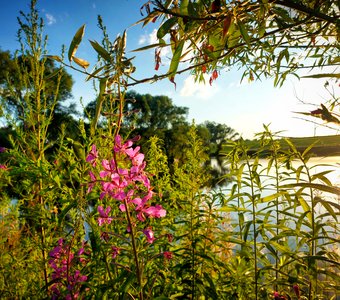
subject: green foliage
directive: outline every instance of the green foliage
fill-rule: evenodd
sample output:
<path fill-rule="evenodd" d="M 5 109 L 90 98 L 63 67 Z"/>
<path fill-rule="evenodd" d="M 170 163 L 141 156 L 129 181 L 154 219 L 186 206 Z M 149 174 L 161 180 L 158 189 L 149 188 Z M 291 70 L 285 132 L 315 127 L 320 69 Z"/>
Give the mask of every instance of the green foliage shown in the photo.
<path fill-rule="evenodd" d="M 256 154 L 249 156 L 249 150 L 243 141 L 234 144 L 233 150 L 229 152 L 229 156 L 234 182 L 230 188 L 230 194 L 227 198 L 227 205 L 221 209 L 228 212 L 235 216 L 232 220 L 233 231 L 229 239 L 236 244 L 236 254 L 231 259 L 239 263 L 238 259 L 242 259 L 243 266 L 238 266 L 242 271 L 246 270 L 253 279 L 249 286 L 244 288 L 248 291 L 246 296 L 239 290 L 234 292 L 240 297 L 252 297 L 258 299 L 262 299 L 262 294 L 270 295 L 272 289 L 288 297 L 294 297 L 292 286 L 297 283 L 307 299 L 325 298 L 332 289 L 337 294 L 335 287 L 339 282 L 334 276 L 339 267 L 339 260 L 333 256 L 333 243 L 338 241 L 337 214 L 333 208 L 336 204 L 331 200 L 327 200 L 330 196 L 321 192 L 324 191 L 338 193 L 326 177 L 329 171 L 312 174 L 313 170 L 321 166 L 315 165 L 311 167 L 309 163 L 311 147 L 301 154 L 292 143 L 287 140 L 289 150 L 283 150 L 273 134 L 265 126 L 265 131 L 258 135 L 262 145 Z M 237 278 L 236 270 L 231 269 L 230 277 Z M 266 160 L 259 160 L 262 151 L 266 154 Z M 320 275 L 329 272 L 321 281 Z"/>
<path fill-rule="evenodd" d="M 143 7 L 147 14 L 139 23 L 145 25 L 155 20 L 159 21 L 157 36 L 159 43 L 151 46 L 159 48 L 171 47 L 172 51 L 170 69 L 162 75 L 156 76 L 157 79 L 169 77 L 172 82 L 176 73 L 192 70 L 198 80 L 204 80 L 203 74 L 208 71 L 211 75 L 210 84 L 213 79 L 213 72 L 217 69 L 223 69 L 227 66 L 241 67 L 244 71 L 242 78 L 247 78 L 274 77 L 274 85 L 281 86 L 289 74 L 295 74 L 300 69 L 337 65 L 339 32 L 339 13 L 338 6 L 334 0 L 318 2 L 308 1 L 200 1 L 148 1 Z M 181 63 L 188 62 L 190 66 L 179 67 Z M 185 50 L 183 50 L 183 43 L 187 41 Z M 331 75 L 337 77 L 336 73 Z"/>
<path fill-rule="evenodd" d="M 326 299 L 339 295 L 339 230 L 338 226 L 339 206 L 330 196 L 339 194 L 339 189 L 327 179 L 331 169 L 318 170 L 319 165 L 310 165 L 312 145 L 301 151 L 288 139 L 282 144 L 267 126 L 258 136 L 259 146 L 254 154 L 242 139 L 230 141 L 228 147 L 223 148 L 228 137 L 235 138 L 235 133 L 229 127 L 209 122 L 198 126 L 184 123 L 185 108 L 174 106 L 169 98 L 127 93 L 128 81 L 133 70 L 132 61 L 125 56 L 126 32 L 111 44 L 100 17 L 98 21 L 104 37 L 102 43 L 90 42 L 99 57 L 93 72 L 88 74 L 86 61 L 74 56 L 82 41 L 85 26 L 80 27 L 69 47 L 69 66 L 75 68 L 73 60 L 90 79 L 98 79 L 98 94 L 93 115 L 89 112 L 90 128 L 81 120 L 77 125 L 77 138 L 67 136 L 67 126 L 60 126 L 57 142 L 53 145 L 48 141 L 50 127 L 62 97 L 58 85 L 46 84 L 47 61 L 41 22 L 32 0 L 30 14 L 20 13 L 24 21 L 20 20 L 23 64 L 19 64 L 6 53 L 9 69 L 14 66 L 22 81 L 20 89 L 26 95 L 16 98 L 25 111 L 19 122 L 15 118 L 10 129 L 9 148 L 0 150 L 0 242 L 0 294 L 3 299 L 65 297 L 91 299 L 281 299 Z M 286 29 L 302 18 L 300 14 L 290 15 L 284 7 L 294 5 L 288 0 L 279 6 L 265 2 L 249 2 L 249 12 L 241 3 L 235 2 L 235 15 L 226 10 L 219 3 L 180 1 L 176 10 L 174 1 L 166 1 L 163 8 L 174 14 L 172 21 L 166 21 L 157 34 L 160 40 L 179 23 L 182 27 L 171 36 L 174 58 L 169 76 L 173 76 L 183 50 L 180 44 L 201 20 L 219 27 L 220 33 L 236 51 L 237 42 L 250 50 L 259 34 L 258 42 L 267 35 L 267 26 L 281 26 Z M 210 189 L 209 155 L 227 165 L 226 179 L 231 182 L 223 191 Z M 217 53 L 220 41 L 213 27 L 205 33 L 196 32 L 198 38 L 207 37 L 211 46 L 203 50 L 214 69 L 224 50 Z M 136 139 L 126 141 L 125 137 L 139 131 L 145 138 L 146 166 L 139 148 L 131 148 Z M 163 218 L 146 212 L 150 208 L 167 215 Z M 274 13 L 274 21 L 263 23 L 268 13 Z M 278 60 L 289 60 L 290 54 L 283 51 Z M 323 2 L 317 18 L 328 18 L 323 9 Z M 163 12 L 149 12 L 145 22 Z M 262 27 L 256 34 L 249 20 Z M 300 12 L 308 6 L 293 2 Z M 52 60 L 65 64 L 59 56 L 51 55 Z M 224 160 L 221 156 L 221 149 L 228 149 Z M 138 99 L 136 103 L 129 102 L 131 95 Z M 177 147 L 167 148 L 167 143 L 173 143 Z M 131 113 L 137 107 L 141 113 Z M 217 22 L 222 15 L 224 24 Z M 129 127 L 137 124 L 136 131 Z"/>

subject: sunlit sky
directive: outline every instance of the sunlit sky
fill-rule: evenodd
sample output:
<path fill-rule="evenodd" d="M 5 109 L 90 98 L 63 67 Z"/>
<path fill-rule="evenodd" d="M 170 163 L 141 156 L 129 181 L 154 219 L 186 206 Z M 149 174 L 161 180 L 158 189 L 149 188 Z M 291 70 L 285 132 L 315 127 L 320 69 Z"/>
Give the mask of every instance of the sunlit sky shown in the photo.
<path fill-rule="evenodd" d="M 315 109 L 322 102 L 330 97 L 324 86 L 324 80 L 308 79 L 299 80 L 293 76 L 289 76 L 282 88 L 274 88 L 272 79 L 266 79 L 249 83 L 247 80 L 240 82 L 242 71 L 233 68 L 227 72 L 221 71 L 218 79 L 211 86 L 195 83 L 189 73 L 176 77 L 177 88 L 167 80 L 151 84 L 144 84 L 136 86 L 132 89 L 140 93 L 149 93 L 153 95 L 168 95 L 177 106 L 185 106 L 189 108 L 188 121 L 194 119 L 196 123 L 201 123 L 207 120 L 226 124 L 236 130 L 245 138 L 253 138 L 254 134 L 263 130 L 262 124 L 270 124 L 271 131 L 282 131 L 282 135 L 289 136 L 308 136 L 332 134 L 339 133 L 300 119 L 302 115 L 295 114 L 296 111 L 309 111 Z M 88 40 L 101 40 L 101 33 L 97 26 L 97 15 L 101 15 L 112 41 L 127 28 L 127 49 L 132 50 L 146 45 L 155 40 L 156 24 L 149 25 L 143 28 L 141 25 L 131 26 L 137 21 L 141 19 L 140 8 L 147 0 L 40 0 L 37 6 L 41 16 L 45 22 L 45 32 L 48 36 L 48 53 L 56 55 L 60 54 L 63 43 L 67 48 L 80 25 L 87 24 L 84 39 L 77 52 L 77 57 L 85 59 L 94 64 L 96 55 Z M 1 7 L 0 14 L 0 49 L 13 51 L 19 48 L 17 37 L 19 11 L 29 12 L 29 0 L 0 0 Z M 163 52 L 162 65 L 159 71 L 154 71 L 154 50 L 149 50 L 142 52 L 127 52 L 128 57 L 136 56 L 134 63 L 137 69 L 135 76 L 141 79 L 147 77 L 167 71 L 169 63 L 165 52 Z M 96 97 L 91 82 L 85 82 L 85 76 L 75 72 L 68 70 L 75 80 L 73 91 L 74 101 L 79 103 L 81 96 L 85 105 Z M 339 94 L 339 85 L 334 85 L 335 93 Z"/>

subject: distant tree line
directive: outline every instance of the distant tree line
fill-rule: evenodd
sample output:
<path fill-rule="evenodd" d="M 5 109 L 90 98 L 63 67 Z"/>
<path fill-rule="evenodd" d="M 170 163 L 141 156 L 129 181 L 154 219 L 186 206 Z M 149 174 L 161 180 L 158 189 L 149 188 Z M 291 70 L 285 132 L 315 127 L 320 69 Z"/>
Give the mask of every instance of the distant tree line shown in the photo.
<path fill-rule="evenodd" d="M 176 159 L 182 164 L 185 144 L 191 123 L 187 119 L 189 108 L 181 106 L 176 106 L 170 98 L 164 95 L 154 96 L 150 94 L 140 94 L 134 91 L 128 91 L 125 96 L 125 115 L 122 128 L 124 133 L 132 136 L 139 135 L 143 137 L 139 144 L 146 149 L 148 138 L 156 136 L 163 141 L 164 150 L 168 157 L 169 165 Z M 35 100 L 23 101 L 26 96 L 33 97 L 32 93 L 27 93 L 25 87 L 30 85 L 22 82 L 21 70 L 24 68 L 28 69 L 32 68 L 26 56 L 15 57 L 8 51 L 0 51 L 0 82 L 1 116 L 4 124 L 0 130 L 0 144 L 4 147 L 10 147 L 9 135 L 16 135 L 13 124 L 20 126 L 25 130 L 29 130 L 30 125 L 25 115 L 28 109 L 33 107 L 25 107 L 22 103 L 31 103 Z M 72 98 L 72 92 L 73 80 L 70 74 L 63 69 L 56 66 L 52 60 L 47 59 L 41 62 L 44 66 L 45 71 L 44 84 L 50 85 L 43 90 L 49 94 L 43 97 L 49 101 L 53 101 L 55 88 L 59 89 L 57 105 L 52 116 L 48 134 L 48 142 L 58 145 L 58 138 L 62 127 L 67 136 L 81 143 L 77 118 L 80 114 L 72 103 L 68 106 L 63 105 L 65 101 Z M 196 125 L 198 134 L 210 158 L 206 165 L 213 176 L 211 184 L 216 185 L 220 180 L 221 175 L 225 174 L 227 170 L 224 165 L 220 153 L 225 142 L 229 139 L 235 139 L 238 135 L 233 129 L 224 124 L 220 124 L 210 121 L 204 123 Z M 89 119 L 95 115 L 95 100 L 88 104 L 83 112 L 85 119 Z M 105 126 L 103 120 L 98 126 Z M 89 127 L 86 121 L 85 125 L 89 131 Z M 61 76 L 55 76 L 59 71 Z"/>

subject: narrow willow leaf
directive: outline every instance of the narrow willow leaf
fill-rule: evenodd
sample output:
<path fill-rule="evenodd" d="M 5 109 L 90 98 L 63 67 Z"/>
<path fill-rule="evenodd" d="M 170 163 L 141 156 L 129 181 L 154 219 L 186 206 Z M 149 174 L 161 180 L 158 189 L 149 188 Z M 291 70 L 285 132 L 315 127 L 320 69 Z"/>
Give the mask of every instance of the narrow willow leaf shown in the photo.
<path fill-rule="evenodd" d="M 68 55 L 69 62 L 70 61 L 72 61 L 73 57 L 75 54 L 83 37 L 85 28 L 85 24 L 81 27 L 80 27 L 73 38 L 69 48 Z"/>
<path fill-rule="evenodd" d="M 326 210 L 335 220 L 336 221 L 337 221 L 337 217 L 335 212 L 334 211 L 332 207 L 332 202 L 324 200 L 323 199 L 319 197 L 315 197 L 316 203 L 320 203 Z M 336 204 L 335 202 L 334 204 Z"/>
<path fill-rule="evenodd" d="M 318 189 L 318 190 L 334 194 L 339 195 L 340 195 L 340 189 L 339 187 L 323 185 L 324 184 L 310 183 L 294 183 L 290 184 L 282 185 L 281 188 L 291 188 L 296 187 L 311 188 Z"/>
<path fill-rule="evenodd" d="M 278 192 L 280 193 L 275 193 L 271 195 L 260 198 L 260 201 L 263 202 L 268 202 L 276 199 L 282 195 L 282 193 Z"/>
<path fill-rule="evenodd" d="M 184 40 L 180 41 L 173 55 L 170 65 L 169 72 L 168 70 L 169 77 L 173 77 L 175 74 L 178 68 L 179 62 L 180 62 L 180 58 L 182 53 L 184 44 Z"/>
<path fill-rule="evenodd" d="M 328 170 L 330 171 L 326 171 L 315 174 L 312 177 L 312 181 L 315 181 L 313 180 L 318 179 L 326 184 L 326 185 L 331 186 L 332 186 L 332 184 L 330 180 L 325 176 L 323 175 L 326 175 L 332 172 L 332 170 Z"/>
<path fill-rule="evenodd" d="M 233 206 L 229 206 L 227 207 L 223 207 L 219 209 L 219 211 L 224 212 L 251 212 L 251 210 L 245 208 Z"/>
<path fill-rule="evenodd" d="M 111 60 L 111 57 L 108 51 L 105 50 L 98 42 L 90 40 L 90 42 L 95 51 L 104 59 L 108 62 L 112 61 Z"/>
<path fill-rule="evenodd" d="M 108 80 L 107 78 L 103 78 L 100 80 L 99 93 L 97 100 L 95 114 L 93 121 L 92 119 L 91 128 L 91 133 L 94 134 L 100 115 L 100 114 L 102 108 L 102 104 L 104 100 L 104 94 L 106 89 L 106 85 Z"/>
<path fill-rule="evenodd" d="M 164 43 L 156 43 L 154 44 L 153 44 L 141 47 L 142 48 L 138 48 L 132 51 L 133 52 L 143 51 L 146 50 L 158 47 L 161 47 L 167 45 Z"/>
<path fill-rule="evenodd" d="M 244 241 L 247 241 L 250 227 L 252 225 L 252 221 L 248 221 L 248 223 L 247 221 L 243 232 L 243 237 Z"/>
<path fill-rule="evenodd" d="M 182 0 L 180 6 L 180 14 L 183 15 L 188 15 L 188 10 L 189 0 Z"/>
<path fill-rule="evenodd" d="M 272 240 L 271 239 L 270 243 L 274 248 L 282 253 L 290 253 L 291 251 L 292 250 L 288 247 L 284 245 L 280 244 L 279 243 Z"/>
<path fill-rule="evenodd" d="M 95 76 L 103 70 L 106 66 L 105 65 L 99 68 L 95 68 L 92 72 L 92 73 L 87 76 L 85 80 L 86 81 L 91 80 L 89 79 L 95 78 Z"/>
<path fill-rule="evenodd" d="M 317 142 L 314 142 L 314 143 L 307 147 L 302 154 L 302 157 L 305 157 L 312 148 L 314 147 Z"/>
<path fill-rule="evenodd" d="M 302 197 L 298 197 L 298 200 L 305 213 L 307 213 L 307 217 L 309 220 L 311 224 L 312 222 L 312 214 L 311 209 L 307 202 Z"/>
<path fill-rule="evenodd" d="M 160 27 L 157 32 L 157 37 L 158 39 L 162 39 L 166 34 L 170 32 L 170 30 L 177 22 L 177 17 L 172 17 L 163 23 Z"/>
<path fill-rule="evenodd" d="M 75 57 L 74 55 L 73 57 L 73 61 L 78 65 L 84 68 L 85 69 L 87 69 L 90 65 L 91 64 L 87 61 L 83 59 Z"/>
<path fill-rule="evenodd" d="M 250 38 L 246 29 L 243 23 L 239 20 L 238 19 L 237 24 L 238 26 L 242 36 L 245 41 L 249 46 L 250 44 Z"/>
<path fill-rule="evenodd" d="M 340 73 L 325 73 L 323 74 L 316 74 L 312 75 L 302 76 L 302 78 L 338 78 L 339 80 L 340 76 Z"/>
<path fill-rule="evenodd" d="M 54 55 L 46 55 L 46 58 L 54 60 L 58 62 L 62 62 L 62 58 L 60 56 Z"/>

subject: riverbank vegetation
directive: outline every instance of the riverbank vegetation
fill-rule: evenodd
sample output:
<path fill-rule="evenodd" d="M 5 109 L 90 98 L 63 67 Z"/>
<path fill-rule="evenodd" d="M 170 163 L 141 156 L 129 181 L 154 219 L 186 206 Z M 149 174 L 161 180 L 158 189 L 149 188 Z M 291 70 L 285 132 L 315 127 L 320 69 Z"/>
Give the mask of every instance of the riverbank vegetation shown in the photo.
<path fill-rule="evenodd" d="M 201 127 L 194 123 L 185 125 L 174 122 L 168 112 L 168 123 L 159 131 L 148 118 L 141 118 L 141 111 L 146 115 L 160 103 L 168 104 L 169 111 L 182 115 L 186 109 L 171 106 L 167 98 L 134 95 L 138 102 L 132 106 L 131 86 L 155 79 L 134 80 L 133 75 L 133 60 L 127 56 L 125 49 L 127 36 L 125 32 L 114 40 L 110 39 L 100 17 L 99 24 L 103 34 L 102 43 L 90 40 L 99 61 L 90 73 L 86 59 L 77 57 L 78 46 L 83 42 L 85 25 L 79 27 L 65 53 L 59 55 L 47 53 L 43 25 L 36 7 L 36 1 L 32 0 L 29 12 L 19 14 L 21 53 L 12 60 L 19 87 L 12 88 L 11 72 L 2 78 L 1 101 L 2 115 L 8 126 L 3 132 L 9 144 L 0 148 L 0 299 L 288 299 L 335 299 L 340 295 L 339 202 L 340 188 L 328 178 L 335 166 L 310 164 L 313 144 L 301 151 L 300 140 L 279 141 L 279 133 L 272 133 L 267 125 L 257 136 L 258 143 L 254 151 L 228 127 L 216 129 L 216 123 L 206 124 L 212 134 L 208 136 L 216 147 L 210 149 Z M 141 22 L 161 21 L 157 35 L 159 43 L 150 47 L 165 47 L 167 34 L 172 53 L 169 71 L 156 79 L 168 78 L 174 84 L 186 40 L 195 54 L 189 64 L 199 78 L 205 72 L 211 72 L 211 83 L 218 78 L 217 69 L 235 63 L 246 67 L 244 77 L 273 76 L 277 85 L 283 84 L 285 77 L 299 68 L 286 48 L 293 40 L 309 50 L 310 60 L 323 49 L 316 65 L 333 65 L 337 44 L 333 41 L 338 35 L 338 19 L 334 1 L 316 1 L 315 7 L 304 1 L 148 1 L 141 9 L 147 15 Z M 54 123 L 62 107 L 60 93 L 67 68 L 77 69 L 97 86 L 97 99 L 87 109 L 86 117 L 74 121 L 76 135 L 70 131 L 70 122 Z M 211 152 L 226 170 L 213 179 L 229 183 L 217 189 L 211 178 L 216 175 L 209 170 Z M 335 117 L 338 113 L 339 104 L 332 99 L 326 110 Z M 315 35 L 333 37 L 321 48 Z M 169 128 L 182 128 L 185 134 L 169 136 Z M 179 150 L 171 152 L 171 139 L 179 138 Z M 266 152 L 267 162 L 260 161 Z M 226 132 L 232 139 L 224 140 Z M 261 60 L 252 56 L 258 52 Z"/>

